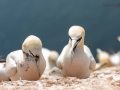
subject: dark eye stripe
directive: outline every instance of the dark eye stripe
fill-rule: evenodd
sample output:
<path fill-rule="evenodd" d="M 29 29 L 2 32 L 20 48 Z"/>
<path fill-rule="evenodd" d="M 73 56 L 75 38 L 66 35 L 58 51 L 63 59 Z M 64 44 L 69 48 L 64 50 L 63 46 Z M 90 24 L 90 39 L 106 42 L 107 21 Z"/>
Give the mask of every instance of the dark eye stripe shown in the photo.
<path fill-rule="evenodd" d="M 39 58 L 39 56 L 37 55 L 34 57 Z"/>
<path fill-rule="evenodd" d="M 34 57 L 33 53 L 29 50 L 30 54 Z"/>
<path fill-rule="evenodd" d="M 77 42 L 81 40 L 82 38 L 81 36 L 77 41 Z"/>
<path fill-rule="evenodd" d="M 72 38 L 70 37 L 68 38 L 72 40 Z"/>
<path fill-rule="evenodd" d="M 30 50 L 29 51 L 33 57 L 39 58 L 39 56 L 37 54 L 36 56 L 34 55 L 33 54 Z"/>

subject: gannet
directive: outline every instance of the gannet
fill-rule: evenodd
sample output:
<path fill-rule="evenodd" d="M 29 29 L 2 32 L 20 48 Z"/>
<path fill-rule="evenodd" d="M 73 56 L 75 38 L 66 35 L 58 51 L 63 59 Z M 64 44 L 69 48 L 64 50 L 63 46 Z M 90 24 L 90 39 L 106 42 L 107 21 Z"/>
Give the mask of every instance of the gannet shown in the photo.
<path fill-rule="evenodd" d="M 61 70 L 58 68 L 57 67 L 56 62 L 59 55 L 59 53 L 58 52 L 54 50 L 50 50 L 46 48 L 42 48 L 42 52 L 44 57 L 46 61 L 46 67 L 44 72 L 41 77 L 42 78 L 54 79 L 62 77 Z"/>
<path fill-rule="evenodd" d="M 9 81 L 10 80 L 9 77 L 6 76 L 5 69 L 5 60 L 3 61 L 4 60 L 1 61 L 0 59 L 0 81 Z"/>
<path fill-rule="evenodd" d="M 58 52 L 54 50 L 50 50 L 46 48 L 42 48 L 42 52 L 44 57 L 46 61 L 46 67 L 45 71 L 51 70 L 53 67 L 56 67 L 56 62 L 59 55 L 59 53 Z"/>
<path fill-rule="evenodd" d="M 22 50 L 17 50 L 12 52 L 7 55 L 6 62 L 5 71 L 7 76 L 10 77 L 10 78 L 12 81 L 17 80 L 38 80 L 41 76 L 45 69 L 46 63 L 41 50 L 42 50 L 42 44 L 41 40 L 37 37 L 33 35 L 31 35 L 27 37 L 24 41 L 22 45 Z"/>
<path fill-rule="evenodd" d="M 96 66 L 94 71 L 102 69 L 107 63 L 96 63 Z"/>
<path fill-rule="evenodd" d="M 61 69 L 62 71 L 63 76 L 66 77 L 68 76 L 73 77 L 77 77 L 82 79 L 83 78 L 88 78 L 93 70 L 95 69 L 96 62 L 89 48 L 85 45 L 84 44 L 85 30 L 80 26 L 74 26 L 70 27 L 70 28 L 68 32 L 69 36 L 69 40 L 68 44 L 64 47 L 59 57 L 58 58 L 57 63 L 57 67 Z"/>
<path fill-rule="evenodd" d="M 120 43 L 120 36 L 117 37 L 117 38 Z"/>
<path fill-rule="evenodd" d="M 111 62 L 110 61 L 110 54 L 108 52 L 104 51 L 99 48 L 96 49 L 97 53 L 97 58 L 99 62 L 101 65 L 102 66 L 98 69 L 101 69 L 112 66 Z M 97 69 L 97 64 L 96 67 Z"/>
<path fill-rule="evenodd" d="M 117 52 L 117 53 L 110 55 L 110 61 L 113 66 L 119 66 L 120 64 L 120 51 Z"/>

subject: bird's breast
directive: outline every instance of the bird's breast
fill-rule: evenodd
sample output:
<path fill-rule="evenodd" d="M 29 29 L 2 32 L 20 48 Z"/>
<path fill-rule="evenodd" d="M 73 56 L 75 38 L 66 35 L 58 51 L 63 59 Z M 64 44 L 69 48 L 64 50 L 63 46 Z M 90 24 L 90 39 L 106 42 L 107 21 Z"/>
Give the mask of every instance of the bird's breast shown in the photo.
<path fill-rule="evenodd" d="M 28 60 L 24 60 L 18 63 L 18 68 L 17 66 L 19 76 L 23 79 L 26 79 L 31 80 L 32 78 L 34 79 L 35 78 L 39 78 L 39 72 L 37 68 L 38 68 L 37 65 L 37 64 L 34 59 L 30 59 Z M 35 77 L 33 77 L 33 76 L 34 76 Z"/>

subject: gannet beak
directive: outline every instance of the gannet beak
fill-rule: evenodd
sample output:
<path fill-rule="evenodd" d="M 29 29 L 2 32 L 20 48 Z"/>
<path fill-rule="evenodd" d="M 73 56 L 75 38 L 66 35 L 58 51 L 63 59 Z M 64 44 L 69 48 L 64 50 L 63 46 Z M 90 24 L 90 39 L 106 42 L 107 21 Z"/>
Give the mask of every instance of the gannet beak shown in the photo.
<path fill-rule="evenodd" d="M 76 39 L 72 39 L 72 43 L 71 52 L 71 61 L 72 63 L 75 51 L 77 44 L 77 43 Z"/>
<path fill-rule="evenodd" d="M 80 39 L 72 39 L 72 43 L 71 52 L 71 62 L 72 62 L 74 57 L 75 51 L 76 48 L 79 42 L 81 41 L 82 37 L 78 38 Z"/>

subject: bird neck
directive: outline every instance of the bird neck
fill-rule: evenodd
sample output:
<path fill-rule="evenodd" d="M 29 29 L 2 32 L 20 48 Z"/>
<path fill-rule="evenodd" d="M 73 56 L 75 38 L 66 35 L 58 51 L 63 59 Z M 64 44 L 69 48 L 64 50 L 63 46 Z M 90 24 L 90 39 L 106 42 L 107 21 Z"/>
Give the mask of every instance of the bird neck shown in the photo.
<path fill-rule="evenodd" d="M 50 68 L 54 67 L 55 66 L 56 66 L 55 62 L 50 60 L 48 60 Z"/>

